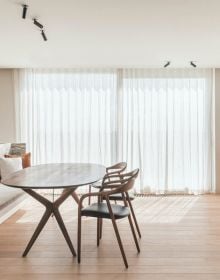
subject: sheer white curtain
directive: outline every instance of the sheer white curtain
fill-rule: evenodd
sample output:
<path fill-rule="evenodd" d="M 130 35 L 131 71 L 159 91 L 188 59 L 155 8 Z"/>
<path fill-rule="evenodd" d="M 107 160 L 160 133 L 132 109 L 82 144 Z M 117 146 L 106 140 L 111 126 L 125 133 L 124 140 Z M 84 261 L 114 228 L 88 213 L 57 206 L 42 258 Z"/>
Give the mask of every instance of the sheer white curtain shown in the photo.
<path fill-rule="evenodd" d="M 33 164 L 60 162 L 88 162 L 101 163 L 108 165 L 116 161 L 116 118 L 117 114 L 116 97 L 117 82 L 116 77 L 116 72 L 112 70 L 89 71 L 60 69 L 55 70 L 31 69 L 15 70 L 16 89 L 18 116 L 18 140 L 27 142 L 28 148 L 33 153 Z"/>
<path fill-rule="evenodd" d="M 213 124 L 212 71 L 208 69 L 115 69 L 94 70 L 60 69 L 56 70 L 34 69 L 15 70 L 16 106 L 17 110 L 17 133 L 19 141 L 25 141 L 33 155 L 33 163 L 64 162 L 94 162 L 101 163 L 107 166 L 121 160 L 128 161 L 128 169 L 140 167 L 140 179 L 136 186 L 136 192 L 165 193 L 173 192 L 196 193 L 204 193 L 213 191 L 214 186 L 213 181 Z"/>
<path fill-rule="evenodd" d="M 140 190 L 145 192 L 156 193 L 182 192 L 187 193 L 205 193 L 213 190 L 213 159 L 212 155 L 213 151 L 213 124 L 212 75 L 212 70 L 192 69 L 168 69 L 136 70 L 128 69 L 123 71 L 123 79 L 122 83 L 123 93 L 123 114 L 122 135 L 123 141 L 122 150 L 122 158 L 127 160 L 129 164 L 129 168 L 133 168 L 138 165 L 142 171 L 140 174 Z"/>

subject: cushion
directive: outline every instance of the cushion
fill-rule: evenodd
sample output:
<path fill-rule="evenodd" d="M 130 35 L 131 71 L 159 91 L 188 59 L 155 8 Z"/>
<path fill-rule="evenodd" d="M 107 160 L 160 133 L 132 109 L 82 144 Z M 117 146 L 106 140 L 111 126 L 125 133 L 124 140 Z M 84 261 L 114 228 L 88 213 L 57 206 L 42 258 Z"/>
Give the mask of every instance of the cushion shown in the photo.
<path fill-rule="evenodd" d="M 24 143 L 11 143 L 11 147 L 10 152 L 9 154 L 14 155 L 18 155 L 20 156 L 26 153 L 26 144 Z"/>
<path fill-rule="evenodd" d="M 0 158 L 0 162 L 1 178 L 3 180 L 5 179 L 13 173 L 22 169 L 22 159 L 20 158 Z"/>
<path fill-rule="evenodd" d="M 22 167 L 25 168 L 30 167 L 31 165 L 31 153 L 26 153 L 21 156 L 17 155 L 13 155 L 7 154 L 4 156 L 7 158 L 17 158 L 21 157 L 22 159 Z"/>
<path fill-rule="evenodd" d="M 104 218 L 111 219 L 111 217 L 106 203 L 94 203 L 82 209 L 81 212 L 82 216 L 86 216 L 100 218 Z M 119 205 L 111 204 L 112 211 L 114 215 L 115 219 L 120 219 L 125 217 L 129 215 L 130 213 L 129 208 L 124 206 Z"/>
<path fill-rule="evenodd" d="M 117 194 L 113 194 L 109 196 L 109 200 L 120 201 L 124 200 L 123 199 L 122 194 L 120 193 L 115 193 Z M 134 200 L 135 198 L 133 193 L 129 193 L 129 196 L 130 200 Z M 126 199 L 126 194 L 125 197 Z"/>
<path fill-rule="evenodd" d="M 4 156 L 4 155 L 9 153 L 10 152 L 11 144 L 12 143 L 3 143 L 5 144 L 0 144 L 0 155 Z"/>

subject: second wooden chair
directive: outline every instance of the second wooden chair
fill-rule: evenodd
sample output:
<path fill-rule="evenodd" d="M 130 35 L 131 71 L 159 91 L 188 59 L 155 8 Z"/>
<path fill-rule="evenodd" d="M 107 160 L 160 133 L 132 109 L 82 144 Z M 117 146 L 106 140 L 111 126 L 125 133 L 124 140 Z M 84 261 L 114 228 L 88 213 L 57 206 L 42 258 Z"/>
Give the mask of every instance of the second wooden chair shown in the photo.
<path fill-rule="evenodd" d="M 100 237 L 100 219 L 111 219 L 120 249 L 126 268 L 128 268 L 128 264 L 117 225 L 116 220 L 121 219 L 126 217 L 128 218 L 131 229 L 136 246 L 138 253 L 140 250 L 138 242 L 130 213 L 130 209 L 128 205 L 128 191 L 132 189 L 139 170 L 137 169 L 132 172 L 125 174 L 118 179 L 118 177 L 111 178 L 111 181 L 105 182 L 102 188 L 99 192 L 92 192 L 84 195 L 80 198 L 80 202 L 78 208 L 78 264 L 81 260 L 81 216 L 93 217 L 97 218 L 97 243 Z M 109 197 L 116 194 L 121 194 L 124 202 L 124 206 L 120 205 L 111 204 Z M 98 197 L 98 202 L 90 205 L 84 208 L 82 206 L 83 200 L 89 196 L 91 197 L 93 196 Z M 105 198 L 106 203 L 101 201 Z"/>

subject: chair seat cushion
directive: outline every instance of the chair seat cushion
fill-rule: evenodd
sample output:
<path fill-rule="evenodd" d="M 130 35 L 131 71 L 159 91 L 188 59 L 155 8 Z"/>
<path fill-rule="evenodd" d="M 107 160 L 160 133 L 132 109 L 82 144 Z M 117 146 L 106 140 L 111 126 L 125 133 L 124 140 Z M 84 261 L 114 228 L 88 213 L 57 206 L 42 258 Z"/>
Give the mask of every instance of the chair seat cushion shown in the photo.
<path fill-rule="evenodd" d="M 82 216 L 86 216 L 100 218 L 104 218 L 111 219 L 109 212 L 108 207 L 106 203 L 94 203 L 82 209 L 81 212 Z M 128 207 L 123 206 L 119 205 L 115 205 L 111 204 L 112 209 L 115 219 L 120 219 L 125 217 L 129 215 L 130 214 L 129 209 Z"/>
<path fill-rule="evenodd" d="M 118 194 L 113 194 L 109 196 L 109 200 L 120 201 L 122 201 L 123 200 L 122 195 L 121 193 L 116 193 Z M 129 192 L 129 196 L 130 200 L 134 200 L 135 196 L 134 198 L 134 194 L 130 193 Z"/>

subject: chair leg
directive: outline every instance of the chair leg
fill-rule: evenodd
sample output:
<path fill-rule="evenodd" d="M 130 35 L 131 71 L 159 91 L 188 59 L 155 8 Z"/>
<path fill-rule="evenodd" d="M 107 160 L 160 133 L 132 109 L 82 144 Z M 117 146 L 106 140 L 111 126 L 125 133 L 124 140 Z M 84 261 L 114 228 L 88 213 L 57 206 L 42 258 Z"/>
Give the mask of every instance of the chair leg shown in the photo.
<path fill-rule="evenodd" d="M 99 243 L 100 239 L 100 218 L 97 218 L 97 246 L 98 248 L 100 241 Z"/>
<path fill-rule="evenodd" d="M 102 232 L 103 224 L 103 220 L 104 219 L 100 218 L 100 233 L 99 237 L 101 240 L 102 236 Z"/>
<path fill-rule="evenodd" d="M 140 238 L 141 238 L 141 234 L 138 223 L 137 222 L 136 216 L 134 212 L 132 203 L 131 202 L 130 198 L 128 194 L 126 194 L 126 198 L 128 202 L 131 212 L 131 214 L 135 224 L 139 237 Z"/>
<path fill-rule="evenodd" d="M 131 229 L 135 243 L 138 253 L 140 253 L 140 249 L 137 238 L 134 228 L 132 220 L 131 215 L 129 215 L 128 218 Z"/>
<path fill-rule="evenodd" d="M 129 213 L 128 218 L 129 222 L 133 236 L 136 246 L 138 252 L 139 254 L 140 250 L 138 242 L 134 228 L 131 216 Z M 128 207 L 128 201 L 130 201 L 130 199 L 128 194 L 126 191 L 125 195 L 123 192 L 122 195 L 122 196 L 124 203 L 125 206 Z M 125 196 L 126 194 L 126 198 Z"/>
<path fill-rule="evenodd" d="M 77 243 L 77 255 L 78 263 L 82 262 L 81 261 L 81 212 L 79 209 L 78 218 L 78 230 L 77 235 L 78 237 L 77 240 L 78 238 Z"/>
<path fill-rule="evenodd" d="M 101 241 L 102 235 L 103 221 L 103 219 L 101 218 L 99 218 L 99 238 Z M 98 202 L 102 203 L 103 201 L 103 199 L 102 198 L 98 198 Z"/>
<path fill-rule="evenodd" d="M 91 196 L 89 196 L 88 199 L 88 203 L 90 206 L 91 202 Z M 89 193 L 91 193 L 92 187 L 93 186 L 89 185 Z"/>
<path fill-rule="evenodd" d="M 108 207 L 112 222 L 113 226 L 116 236 L 119 246 L 123 259 L 124 263 L 126 268 L 128 268 L 128 265 L 126 257 L 122 243 L 119 232 L 117 226 L 115 218 L 113 214 L 111 206 L 108 198 L 106 196 L 106 199 Z"/>

